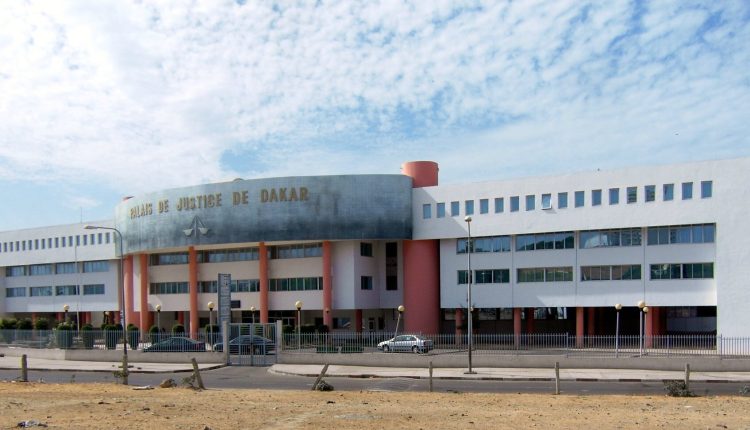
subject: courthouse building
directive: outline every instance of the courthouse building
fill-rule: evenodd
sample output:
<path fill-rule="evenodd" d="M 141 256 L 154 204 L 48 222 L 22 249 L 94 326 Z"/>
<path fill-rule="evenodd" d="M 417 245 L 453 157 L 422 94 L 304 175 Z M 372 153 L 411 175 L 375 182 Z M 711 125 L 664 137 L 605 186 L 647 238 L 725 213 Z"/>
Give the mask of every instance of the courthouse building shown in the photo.
<path fill-rule="evenodd" d="M 406 331 L 427 333 L 461 333 L 470 308 L 476 333 L 529 333 L 614 334 L 615 304 L 622 304 L 621 325 L 623 334 L 637 334 L 641 312 L 636 304 L 642 300 L 648 308 L 645 327 L 648 335 L 714 333 L 726 336 L 750 336 L 750 283 L 746 268 L 750 258 L 748 210 L 750 158 L 661 166 L 653 166 L 439 186 L 437 164 L 429 161 L 406 162 L 398 174 L 288 177 L 242 180 L 163 190 L 123 199 L 110 220 L 0 232 L 0 317 L 63 319 L 63 305 L 68 305 L 68 318 L 100 325 L 107 311 L 116 320 L 122 280 L 127 321 L 146 329 L 157 322 L 167 328 L 179 322 L 194 332 L 210 321 L 208 302 L 217 302 L 217 275 L 230 274 L 232 322 L 274 322 L 296 325 L 295 302 L 302 301 L 302 324 L 325 325 L 336 332 L 393 330 L 401 304 Z M 467 281 L 471 280 L 472 306 L 467 305 Z M 120 279 L 120 244 L 123 252 Z"/>

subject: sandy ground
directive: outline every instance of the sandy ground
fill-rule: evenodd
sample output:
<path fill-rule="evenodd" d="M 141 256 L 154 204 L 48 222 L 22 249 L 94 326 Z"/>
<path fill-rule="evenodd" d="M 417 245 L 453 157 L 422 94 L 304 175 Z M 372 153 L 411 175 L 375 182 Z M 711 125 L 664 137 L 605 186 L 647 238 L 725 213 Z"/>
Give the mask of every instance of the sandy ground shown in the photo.
<path fill-rule="evenodd" d="M 141 429 L 356 429 L 361 430 L 391 428 L 425 429 L 570 428 L 615 428 L 750 429 L 750 396 L 674 398 L 664 396 L 596 396 L 504 394 L 372 392 L 335 392 L 240 390 L 213 390 L 197 391 L 183 387 L 140 390 L 113 384 L 61 384 L 0 382 L 0 428 L 14 428 L 22 421 L 35 420 L 52 428 Z"/>

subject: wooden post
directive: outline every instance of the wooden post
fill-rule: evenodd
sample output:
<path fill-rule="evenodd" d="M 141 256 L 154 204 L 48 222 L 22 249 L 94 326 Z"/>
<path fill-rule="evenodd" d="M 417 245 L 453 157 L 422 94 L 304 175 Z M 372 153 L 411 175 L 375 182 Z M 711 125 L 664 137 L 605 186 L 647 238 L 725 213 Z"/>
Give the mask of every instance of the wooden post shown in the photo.
<path fill-rule="evenodd" d="M 121 371 L 123 385 L 128 385 L 129 368 L 128 363 L 128 357 L 127 355 L 123 355 L 122 360 L 122 373 Z M 127 341 L 127 339 L 124 340 Z"/>
<path fill-rule="evenodd" d="M 21 382 L 28 382 L 28 372 L 27 355 L 23 354 L 21 358 Z"/>
<path fill-rule="evenodd" d="M 429 392 L 433 392 L 433 363 L 431 360 L 429 363 Z"/>
<path fill-rule="evenodd" d="M 560 393 L 560 385 L 559 366 L 559 362 L 555 362 L 555 395 L 559 395 Z"/>
<path fill-rule="evenodd" d="M 312 387 L 312 391 L 316 390 L 318 385 L 324 376 L 327 371 L 329 364 L 325 364 L 317 378 Z"/>
<path fill-rule="evenodd" d="M 686 391 L 689 391 L 690 377 L 690 367 L 689 363 L 686 363 L 685 368 L 685 375 L 684 379 L 685 387 Z"/>
<path fill-rule="evenodd" d="M 204 384 L 203 384 L 199 369 L 198 364 L 194 356 L 191 360 L 193 367 L 195 380 L 197 381 L 198 387 L 199 389 L 204 390 L 205 388 Z"/>

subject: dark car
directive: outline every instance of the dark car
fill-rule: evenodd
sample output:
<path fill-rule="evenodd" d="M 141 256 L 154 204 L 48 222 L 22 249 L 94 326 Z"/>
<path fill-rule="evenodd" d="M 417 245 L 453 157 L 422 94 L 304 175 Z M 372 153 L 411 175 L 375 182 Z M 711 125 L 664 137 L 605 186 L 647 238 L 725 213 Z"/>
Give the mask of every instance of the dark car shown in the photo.
<path fill-rule="evenodd" d="M 238 354 L 247 355 L 251 353 L 255 355 L 266 354 L 273 351 L 275 347 L 275 344 L 273 340 L 256 335 L 241 335 L 234 338 L 229 341 L 229 350 L 230 354 Z M 213 345 L 213 350 L 219 352 L 223 352 L 223 343 L 220 342 Z"/>
<path fill-rule="evenodd" d="M 172 337 L 159 342 L 154 343 L 150 346 L 143 349 L 144 352 L 178 352 L 195 351 L 206 352 L 206 347 L 205 342 L 198 341 L 185 337 Z"/>

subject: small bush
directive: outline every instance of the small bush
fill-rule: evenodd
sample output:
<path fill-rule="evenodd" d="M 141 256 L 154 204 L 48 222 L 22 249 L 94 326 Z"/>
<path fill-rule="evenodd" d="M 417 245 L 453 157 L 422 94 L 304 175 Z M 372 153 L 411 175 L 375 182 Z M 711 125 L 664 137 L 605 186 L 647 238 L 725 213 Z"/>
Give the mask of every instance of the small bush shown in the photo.
<path fill-rule="evenodd" d="M 16 319 L 12 318 L 8 319 L 4 319 L 0 320 L 0 330 L 12 330 L 17 328 L 18 322 Z"/>
<path fill-rule="evenodd" d="M 750 385 L 745 385 L 739 390 L 739 394 L 742 396 L 746 396 L 750 395 Z"/>
<path fill-rule="evenodd" d="M 684 381 L 680 380 L 672 380 L 670 381 L 664 381 L 664 387 L 666 392 L 668 396 L 675 397 L 696 397 L 691 391 L 689 391 Z"/>
<path fill-rule="evenodd" d="M 185 333 L 185 327 L 181 324 L 177 324 L 172 327 L 172 333 L 176 335 L 181 335 Z"/>
<path fill-rule="evenodd" d="M 19 330 L 30 330 L 34 327 L 33 323 L 31 319 L 25 318 L 26 319 L 19 320 L 18 319 L 16 328 Z"/>

